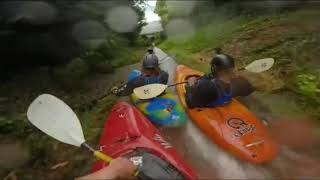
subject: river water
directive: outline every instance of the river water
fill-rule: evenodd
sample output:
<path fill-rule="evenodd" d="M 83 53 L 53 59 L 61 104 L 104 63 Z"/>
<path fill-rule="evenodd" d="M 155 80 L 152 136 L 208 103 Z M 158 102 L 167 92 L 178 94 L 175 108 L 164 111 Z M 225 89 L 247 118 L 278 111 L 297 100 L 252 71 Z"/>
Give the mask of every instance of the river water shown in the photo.
<path fill-rule="evenodd" d="M 308 121 L 293 121 L 288 117 L 291 120 L 282 120 L 278 122 L 279 118 L 273 116 L 278 116 L 282 114 L 286 114 L 289 112 L 281 111 L 279 106 L 287 106 L 290 112 L 298 108 L 293 106 L 289 97 L 270 95 L 255 93 L 254 98 L 241 100 L 243 103 L 259 117 L 268 118 L 272 125 L 269 128 L 271 133 L 279 140 L 280 152 L 278 156 L 271 162 L 261 165 L 252 164 L 238 159 L 222 149 L 208 139 L 206 135 L 189 119 L 185 127 L 177 128 L 160 128 L 162 133 L 174 146 L 177 150 L 194 169 L 198 174 L 199 178 L 204 179 L 269 179 L 278 178 L 282 179 L 295 178 L 301 179 L 320 178 L 320 163 L 319 146 L 314 145 L 315 141 L 311 138 L 312 125 L 308 124 Z M 175 71 L 177 64 L 174 59 L 158 48 L 153 49 L 160 60 L 160 67 L 169 73 L 170 77 L 168 83 L 172 85 L 175 81 Z M 134 69 L 140 69 L 140 64 L 136 64 L 118 69 L 115 74 L 122 74 L 112 81 L 125 81 L 128 74 Z M 266 103 L 267 107 L 254 99 L 259 99 Z M 291 117 L 296 118 L 300 112 L 293 113 Z M 269 109 L 269 107 L 280 111 L 275 112 Z M 128 97 L 119 99 L 129 101 Z M 306 151 L 319 152 L 311 154 Z M 171 91 L 176 91 L 172 87 Z M 281 105 L 277 104 L 281 101 Z"/>
<path fill-rule="evenodd" d="M 186 126 L 179 129 L 162 128 L 161 131 L 177 149 L 183 156 L 187 162 L 189 162 L 198 173 L 200 179 L 211 179 L 215 178 L 222 179 L 260 179 L 283 178 L 288 178 L 299 177 L 303 178 L 320 177 L 320 168 L 316 168 L 316 166 L 320 161 L 314 158 L 304 154 L 298 153 L 284 145 L 280 145 L 280 152 L 277 158 L 267 164 L 261 165 L 257 165 L 242 161 L 237 159 L 233 156 L 223 150 L 215 144 L 210 141 L 190 119 Z M 160 49 L 158 48 L 153 49 L 160 60 L 160 67 L 168 72 L 170 76 L 168 84 L 173 84 L 175 80 L 175 70 L 177 65 L 174 59 L 169 56 Z M 282 128 L 287 126 L 285 124 Z M 314 168 L 312 171 L 308 170 Z M 264 111 L 263 114 L 267 114 Z"/>

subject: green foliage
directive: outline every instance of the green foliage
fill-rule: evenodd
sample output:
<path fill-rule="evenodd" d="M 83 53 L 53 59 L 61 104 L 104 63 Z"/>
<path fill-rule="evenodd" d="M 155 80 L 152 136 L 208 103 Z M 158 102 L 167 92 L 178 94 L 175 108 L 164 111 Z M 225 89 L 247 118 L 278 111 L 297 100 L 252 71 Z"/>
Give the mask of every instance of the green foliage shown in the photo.
<path fill-rule="evenodd" d="M 305 10 L 301 12 L 285 12 L 281 11 L 257 16 L 252 16 L 253 12 L 239 12 L 238 16 L 235 10 L 222 12 L 227 9 L 225 5 L 213 11 L 217 14 L 204 11 L 201 16 L 193 18 L 196 22 L 198 26 L 194 35 L 186 41 L 181 41 L 169 39 L 160 44 L 160 48 L 172 54 L 176 55 L 178 62 L 206 72 L 208 69 L 208 64 L 197 61 L 199 55 L 205 55 L 216 47 L 222 47 L 233 53 L 238 50 L 232 47 L 234 46 L 225 43 L 235 43 L 239 48 L 239 53 L 245 65 L 250 60 L 268 57 L 272 57 L 276 59 L 275 65 L 272 71 L 272 75 L 276 78 L 280 78 L 286 83 L 287 91 L 280 96 L 285 96 L 284 94 L 290 93 L 290 96 L 297 105 L 297 109 L 303 109 L 300 111 L 296 111 L 297 113 L 320 117 L 320 108 L 318 108 L 320 103 L 320 80 L 319 63 L 318 59 L 320 50 L 319 48 L 320 40 L 318 33 L 314 29 L 315 22 L 309 18 L 315 17 L 317 13 Z M 282 35 L 275 39 L 267 39 L 272 32 L 276 32 Z M 282 109 L 290 109 L 289 104 L 286 100 L 285 102 L 274 108 L 280 110 L 283 105 L 289 106 Z M 266 37 L 256 35 L 260 33 L 264 34 Z M 269 105 L 276 104 L 272 101 Z M 263 42 L 265 38 L 268 42 Z M 301 22 L 306 20 L 308 23 Z M 229 13 L 230 16 L 224 16 Z M 284 31 L 283 35 L 280 31 Z M 208 6 L 208 9 L 213 8 Z M 288 111 L 281 110 L 287 113 Z"/>
<path fill-rule="evenodd" d="M 120 52 L 119 50 L 119 55 L 114 59 L 112 60 L 111 65 L 115 68 L 121 67 L 127 65 L 137 63 L 141 60 L 145 52 L 145 48 L 132 48 L 126 49 L 128 48 L 123 48 Z"/>
<path fill-rule="evenodd" d="M 158 0 L 156 4 L 155 13 L 159 15 L 161 18 L 161 20 L 163 24 L 167 24 L 170 18 L 169 17 L 169 11 L 165 0 Z"/>
<path fill-rule="evenodd" d="M 68 89 L 73 88 L 80 87 L 82 84 L 85 78 L 92 74 L 99 73 L 110 73 L 117 67 L 128 64 L 126 61 L 130 63 L 134 60 L 125 60 L 123 58 L 123 49 L 125 49 L 129 46 L 133 46 L 137 44 L 137 40 L 141 28 L 144 24 L 140 22 L 144 17 L 144 10 L 139 4 L 143 3 L 143 0 L 128 0 L 126 1 L 116 1 L 112 2 L 104 1 L 82 2 L 76 6 L 77 10 L 78 10 L 87 17 L 95 20 L 99 22 L 104 22 L 106 10 L 110 9 L 117 6 L 131 6 L 133 10 L 137 13 L 138 17 L 139 24 L 133 32 L 127 33 L 121 33 L 113 32 L 106 27 L 108 33 L 108 37 L 105 37 L 104 42 L 100 45 L 98 47 L 94 46 L 90 46 L 90 42 L 87 42 L 89 46 L 85 46 L 81 47 L 87 51 L 81 56 L 70 61 L 70 63 L 65 66 L 55 68 L 54 73 L 55 79 L 64 87 Z M 122 59 L 120 62 L 112 62 L 114 61 L 118 61 L 118 59 Z M 91 42 L 95 44 L 99 42 L 97 42 Z M 112 66 L 113 63 L 116 66 Z"/>
<path fill-rule="evenodd" d="M 13 119 L 9 117 L 0 117 L 0 134 L 5 135 L 15 136 L 19 137 L 24 136 L 25 133 L 28 128 L 28 124 L 25 120 L 17 119 Z"/>
<path fill-rule="evenodd" d="M 146 37 L 142 36 L 139 36 L 136 41 L 136 45 L 137 44 L 140 46 L 145 46 L 143 47 L 148 46 L 148 44 L 146 40 Z"/>
<path fill-rule="evenodd" d="M 65 66 L 58 67 L 54 69 L 54 73 L 53 75 L 56 80 L 57 81 L 65 88 L 75 88 L 81 86 L 82 80 L 89 74 L 90 70 L 87 64 L 84 60 L 80 58 L 77 58 L 71 61 Z"/>
<path fill-rule="evenodd" d="M 72 89 L 82 87 L 84 80 L 88 78 L 92 75 L 98 73 L 111 73 L 117 68 L 122 66 L 131 64 L 139 62 L 143 55 L 141 49 L 143 48 L 129 48 L 125 46 L 127 42 L 126 40 L 120 38 L 115 40 L 111 40 L 107 43 L 105 43 L 95 49 L 89 49 L 80 57 L 74 59 L 70 61 L 67 65 L 63 66 L 57 67 L 53 70 L 53 78 L 65 89 Z"/>
<path fill-rule="evenodd" d="M 297 36 L 295 35 L 289 36 L 285 39 L 279 39 L 279 41 L 274 44 L 267 46 L 263 46 L 263 45 L 255 47 L 250 54 L 250 59 L 257 59 L 267 57 L 272 57 L 277 59 L 276 64 L 281 65 L 291 64 L 296 67 L 296 70 L 309 69 L 315 69 L 320 66 L 315 66 L 315 59 L 320 55 L 319 51 L 319 47 L 320 39 L 312 34 L 302 36 Z"/>
<path fill-rule="evenodd" d="M 83 78 L 84 77 L 88 74 L 89 70 L 87 64 L 84 60 L 80 58 L 77 58 L 73 60 L 67 65 L 67 69 L 73 79 L 79 78 Z"/>
<path fill-rule="evenodd" d="M 165 33 L 163 32 L 159 32 L 161 33 L 156 33 L 154 36 L 154 42 L 155 44 L 159 44 L 163 42 L 164 41 L 166 37 L 165 38 Z"/>
<path fill-rule="evenodd" d="M 202 50 L 207 49 L 211 50 L 216 47 L 218 47 L 222 45 L 228 40 L 237 32 L 241 30 L 244 23 L 248 22 L 252 19 L 244 16 L 239 16 L 239 17 L 222 22 L 216 22 L 199 28 L 192 37 L 187 40 L 183 41 L 173 40 L 168 39 L 158 46 L 168 52 L 176 55 L 178 62 L 191 66 L 200 70 L 207 70 L 206 65 L 197 63 L 198 62 L 193 61 L 193 54 Z"/>
<path fill-rule="evenodd" d="M 82 92 L 83 87 L 87 87 L 83 83 L 94 78 L 92 75 L 96 73 L 110 73 L 116 68 L 121 66 L 139 62 L 145 52 L 145 47 L 143 50 L 133 47 L 129 47 L 130 43 L 134 42 L 134 45 L 141 44 L 137 41 L 139 25 L 135 32 L 126 35 L 113 32 L 108 32 L 108 36 L 105 42 L 98 47 L 92 46 L 91 49 L 83 47 L 87 53 L 81 55 L 72 59 L 67 64 L 57 67 L 44 68 L 44 72 L 39 72 L 39 78 L 30 78 L 36 80 L 28 83 L 28 91 L 24 92 L 24 89 L 12 82 L 11 89 L 2 88 L 7 97 L 18 97 L 20 105 L 10 101 L 10 106 L 4 105 L 3 108 L 6 113 L 11 107 L 15 107 L 10 117 L 1 115 L 0 120 L 0 136 L 10 139 L 18 138 L 22 140 L 29 148 L 32 158 L 25 170 L 25 174 L 21 174 L 21 178 L 28 173 L 30 178 L 44 178 L 36 176 L 45 174 L 42 170 L 46 170 L 50 171 L 50 167 L 61 160 L 52 158 L 57 157 L 61 159 L 64 155 L 56 154 L 54 146 L 61 151 L 60 147 L 56 146 L 59 142 L 41 132 L 31 125 L 26 119 L 24 113 L 24 118 L 20 118 L 20 114 L 13 114 L 19 112 L 26 111 L 25 107 L 30 103 L 30 97 L 36 94 L 44 91 L 61 96 L 67 96 L 71 97 L 67 90 L 79 88 Z M 97 144 L 99 138 L 108 112 L 115 102 L 115 97 L 107 97 L 100 101 L 94 105 L 84 105 L 80 107 L 84 110 L 75 109 L 82 124 L 86 139 L 93 144 Z M 76 12 L 78 18 L 83 15 L 84 19 L 88 18 L 102 22 L 105 15 L 108 2 L 89 1 L 87 2 L 75 2 L 75 8 L 85 7 L 86 15 Z M 67 174 L 71 174 L 75 177 L 79 176 L 79 172 L 86 162 L 87 167 L 91 165 L 88 159 L 95 160 L 89 154 L 75 154 L 76 157 L 70 157 L 70 163 L 67 168 Z M 131 5 L 132 0 L 125 1 L 113 1 L 117 4 L 118 2 L 124 5 Z M 79 162 L 75 168 L 73 167 L 72 160 Z M 139 11 L 138 15 L 141 20 L 143 12 Z M 74 99 L 71 104 L 81 103 Z M 55 172 L 50 172 L 53 178 L 62 176 L 53 176 Z M 88 4 L 88 6 L 81 6 L 84 4 Z M 56 86 L 57 83 L 63 87 Z M 15 98 L 8 98 L 13 101 Z M 45 78 L 40 76 L 45 74 Z M 52 82 L 52 78 L 57 82 Z M 22 81 L 17 81 L 18 85 Z M 73 172 L 69 172 L 71 167 Z"/>
<path fill-rule="evenodd" d="M 112 71 L 112 66 L 108 65 L 110 64 L 109 60 L 106 59 L 103 54 L 98 51 L 90 51 L 86 53 L 86 54 L 83 58 L 85 63 L 90 70 L 92 72 L 107 73 Z M 112 55 L 105 53 L 109 56 L 113 56 Z"/>
<path fill-rule="evenodd" d="M 295 77 L 295 83 L 297 87 L 296 91 L 301 95 L 307 100 L 310 102 L 320 105 L 320 79 L 319 75 L 311 74 L 300 74 Z"/>
<path fill-rule="evenodd" d="M 54 143 L 58 143 L 59 142 L 53 139 L 53 138 L 49 136 L 44 134 L 38 130 L 34 128 L 34 132 L 30 134 L 27 138 L 25 143 L 29 146 L 29 150 L 31 154 L 32 157 L 37 160 L 43 162 L 47 161 L 49 151 Z"/>
<path fill-rule="evenodd" d="M 108 111 L 111 109 L 115 102 L 115 97 L 109 96 L 107 96 L 107 97 L 98 102 L 96 105 L 92 106 L 88 106 L 84 105 L 83 109 L 85 110 L 75 109 L 80 120 L 82 125 L 83 131 L 87 141 L 94 143 L 97 143 L 101 133 L 104 126 L 105 120 L 107 116 Z"/>

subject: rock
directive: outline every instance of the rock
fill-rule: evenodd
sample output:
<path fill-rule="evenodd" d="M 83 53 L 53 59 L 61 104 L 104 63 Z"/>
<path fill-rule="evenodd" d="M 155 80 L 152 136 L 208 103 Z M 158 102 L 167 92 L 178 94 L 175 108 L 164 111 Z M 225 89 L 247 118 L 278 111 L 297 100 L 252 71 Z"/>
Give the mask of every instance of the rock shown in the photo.
<path fill-rule="evenodd" d="M 0 167 L 5 168 L 17 169 L 26 163 L 27 163 L 30 158 L 30 154 L 28 150 L 24 147 L 23 147 L 21 143 L 17 142 L 13 143 L 0 144 Z"/>
<path fill-rule="evenodd" d="M 273 76 L 268 73 L 255 73 L 246 71 L 242 71 L 238 73 L 244 77 L 259 91 L 264 91 L 269 92 L 282 89 L 283 87 L 284 89 L 285 84 L 283 80 L 275 76 Z"/>
<path fill-rule="evenodd" d="M 10 172 L 6 177 L 5 176 L 3 180 L 17 180 L 18 179 L 14 171 Z"/>
<path fill-rule="evenodd" d="M 7 97 L 0 97 L 0 102 L 4 102 L 9 100 L 8 99 Z"/>

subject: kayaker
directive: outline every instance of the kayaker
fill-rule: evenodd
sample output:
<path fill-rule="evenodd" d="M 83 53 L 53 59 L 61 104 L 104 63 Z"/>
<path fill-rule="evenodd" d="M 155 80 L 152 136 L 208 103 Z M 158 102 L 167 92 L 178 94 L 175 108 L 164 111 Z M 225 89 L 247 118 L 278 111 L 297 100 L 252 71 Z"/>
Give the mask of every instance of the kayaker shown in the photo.
<path fill-rule="evenodd" d="M 134 73 L 133 78 L 129 76 L 129 80 L 128 83 L 121 87 L 122 88 L 115 87 L 110 90 L 116 95 L 119 96 L 125 96 L 130 95 L 133 91 L 134 88 L 142 86 L 149 84 L 156 83 L 167 84 L 169 76 L 167 72 L 161 70 L 159 66 L 159 61 L 157 57 L 154 53 L 148 53 L 144 58 L 142 64 L 142 72 L 138 71 L 133 71 Z"/>
<path fill-rule="evenodd" d="M 211 62 L 211 73 L 203 76 L 199 79 L 193 78 L 188 78 L 188 84 L 186 88 L 186 100 L 187 104 L 190 108 L 201 107 L 213 107 L 222 106 L 231 102 L 233 97 L 240 96 L 246 96 L 252 93 L 254 90 L 253 86 L 244 78 L 237 75 L 235 68 L 234 58 L 229 55 L 221 53 L 220 49 L 216 49 L 216 54 L 213 58 Z"/>
<path fill-rule="evenodd" d="M 120 157 L 111 161 L 110 165 L 98 171 L 93 173 L 76 179 L 77 180 L 89 180 L 104 179 L 108 179 L 112 180 L 117 179 L 132 179 L 134 178 L 133 175 L 136 169 L 136 166 L 129 160 L 125 158 Z"/>

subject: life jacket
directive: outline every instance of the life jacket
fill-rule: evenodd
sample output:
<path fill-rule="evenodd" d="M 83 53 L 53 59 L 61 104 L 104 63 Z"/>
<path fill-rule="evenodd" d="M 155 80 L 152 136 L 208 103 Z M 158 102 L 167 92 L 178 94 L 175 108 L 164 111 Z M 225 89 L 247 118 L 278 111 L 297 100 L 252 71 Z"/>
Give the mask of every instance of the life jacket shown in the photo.
<path fill-rule="evenodd" d="M 144 74 L 140 72 L 142 71 L 137 70 L 133 70 L 130 74 L 128 78 L 128 82 L 133 81 L 138 79 L 136 78 L 140 78 L 143 82 L 144 85 L 156 83 L 162 83 L 161 80 L 161 73 L 158 74 L 160 75 L 154 76 L 147 76 Z"/>
<path fill-rule="evenodd" d="M 129 75 L 128 78 L 128 82 L 132 81 L 136 79 L 142 74 L 141 71 L 137 70 L 133 70 Z"/>
<path fill-rule="evenodd" d="M 162 83 L 161 80 L 161 75 L 159 72 L 159 75 L 155 76 L 147 76 L 144 74 L 141 75 L 142 80 L 143 80 L 145 85 L 149 84 L 158 83 Z"/>
<path fill-rule="evenodd" d="M 216 101 L 210 102 L 211 103 L 207 104 L 207 107 L 213 107 L 222 106 L 230 103 L 231 102 L 233 97 L 232 96 L 232 90 L 231 88 L 229 93 L 226 92 L 219 82 L 215 79 L 214 79 L 212 80 L 211 80 L 213 84 L 216 88 L 218 93 L 218 99 L 214 100 Z"/>

